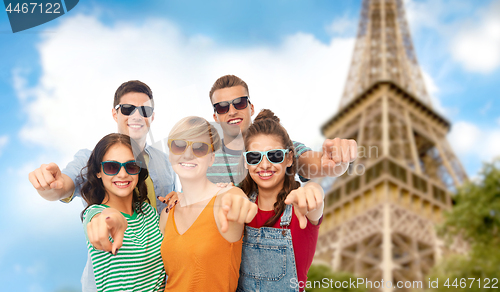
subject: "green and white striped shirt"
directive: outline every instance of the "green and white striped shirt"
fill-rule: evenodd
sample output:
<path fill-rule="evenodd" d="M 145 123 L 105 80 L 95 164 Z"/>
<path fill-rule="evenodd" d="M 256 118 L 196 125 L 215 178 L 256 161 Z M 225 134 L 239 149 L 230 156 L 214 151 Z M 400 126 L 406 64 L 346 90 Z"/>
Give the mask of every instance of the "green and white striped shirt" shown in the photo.
<path fill-rule="evenodd" d="M 85 212 L 83 216 L 83 224 L 87 241 L 88 250 L 91 257 L 98 291 L 163 291 L 165 286 L 165 273 L 160 250 L 163 237 L 159 228 L 159 217 L 156 211 L 149 204 L 144 202 L 142 206 L 143 213 L 138 213 L 134 212 L 132 216 L 122 213 L 128 222 L 128 226 L 124 235 L 123 245 L 119 250 L 116 256 L 104 251 L 94 249 L 92 245 L 89 243 L 86 231 L 86 226 L 94 216 L 102 212 L 108 206 L 104 205 L 92 205 Z M 111 243 L 113 241 L 110 236 Z"/>

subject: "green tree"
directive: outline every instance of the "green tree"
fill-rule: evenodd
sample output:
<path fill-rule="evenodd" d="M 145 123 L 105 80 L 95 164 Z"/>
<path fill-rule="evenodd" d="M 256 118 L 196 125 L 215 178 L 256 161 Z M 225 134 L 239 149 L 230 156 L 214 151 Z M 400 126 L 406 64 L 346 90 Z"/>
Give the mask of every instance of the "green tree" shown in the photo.
<path fill-rule="evenodd" d="M 307 275 L 309 284 L 311 288 L 306 287 L 306 292 L 323 292 L 334 291 L 357 292 L 362 292 L 369 291 L 363 286 L 359 285 L 359 287 L 353 288 L 349 283 L 353 282 L 356 283 L 357 279 L 354 275 L 346 272 L 333 272 L 328 266 L 324 265 L 312 265 L 309 270 Z M 347 286 L 347 288 L 340 287 L 344 281 L 346 282 L 344 286 Z M 337 282 L 339 288 L 335 288 L 335 283 Z"/>
<path fill-rule="evenodd" d="M 470 248 L 467 255 L 453 255 L 445 258 L 433 268 L 429 276 L 432 282 L 438 279 L 439 288 L 429 288 L 428 292 L 451 291 L 498 291 L 500 274 L 500 238 L 499 234 L 500 224 L 500 159 L 493 162 L 484 164 L 478 179 L 466 183 L 458 189 L 454 199 L 455 205 L 451 211 L 445 215 L 445 221 L 439 229 L 439 234 L 449 242 L 458 237 L 467 242 Z M 449 286 L 445 286 L 446 282 Z"/>

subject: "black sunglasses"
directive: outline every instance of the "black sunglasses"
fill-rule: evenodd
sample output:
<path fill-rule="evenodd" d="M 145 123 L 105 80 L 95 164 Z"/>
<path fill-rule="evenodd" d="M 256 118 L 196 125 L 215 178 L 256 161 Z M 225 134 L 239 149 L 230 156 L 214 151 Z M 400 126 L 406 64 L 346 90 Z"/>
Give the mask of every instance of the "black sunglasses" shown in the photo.
<path fill-rule="evenodd" d="M 142 117 L 151 117 L 152 114 L 154 110 L 153 107 L 147 106 L 136 106 L 129 104 L 118 104 L 115 108 L 117 111 L 120 107 L 121 108 L 121 112 L 122 114 L 127 116 L 131 115 L 136 111 L 134 110 L 139 109 L 139 112 Z"/>
<path fill-rule="evenodd" d="M 234 108 L 237 110 L 242 110 L 246 108 L 250 102 L 247 95 L 242 97 L 239 97 L 234 99 L 230 101 L 225 101 L 213 104 L 214 110 L 216 112 L 219 114 L 224 114 L 228 112 L 230 108 L 230 105 L 233 104 Z"/>
<path fill-rule="evenodd" d="M 141 169 L 140 164 L 141 166 L 140 161 L 137 161 L 134 160 L 123 163 L 122 163 L 115 161 L 105 161 L 101 162 L 103 172 L 107 175 L 111 176 L 116 175 L 120 172 L 121 168 L 124 167 L 126 171 L 129 175 L 135 175 L 139 174 Z"/>

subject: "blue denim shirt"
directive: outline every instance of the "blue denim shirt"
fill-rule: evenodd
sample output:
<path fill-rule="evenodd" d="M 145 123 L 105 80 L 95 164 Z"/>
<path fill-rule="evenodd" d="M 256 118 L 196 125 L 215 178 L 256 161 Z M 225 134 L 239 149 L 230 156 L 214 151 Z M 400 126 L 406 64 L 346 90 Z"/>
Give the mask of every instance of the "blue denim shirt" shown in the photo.
<path fill-rule="evenodd" d="M 164 196 L 172 191 L 177 190 L 176 186 L 178 186 L 175 172 L 174 172 L 168 159 L 168 155 L 152 146 L 146 145 L 145 151 L 149 156 L 149 163 L 148 167 L 149 175 L 152 179 L 156 196 Z M 74 157 L 74 160 L 70 162 L 62 172 L 70 177 L 73 181 L 75 185 L 75 190 L 73 196 L 68 200 L 62 200 L 62 202 L 68 203 L 75 197 L 81 197 L 81 186 L 83 181 L 80 175 L 80 173 L 85 167 L 91 154 L 91 151 L 87 149 L 82 149 L 77 152 Z M 81 280 L 83 292 L 93 292 L 97 291 L 91 260 L 89 255 L 87 261 Z M 167 205 L 157 199 L 156 205 L 159 213 Z M 82 199 L 83 205 L 86 206 L 86 202 Z M 84 176 L 86 173 L 84 169 Z"/>

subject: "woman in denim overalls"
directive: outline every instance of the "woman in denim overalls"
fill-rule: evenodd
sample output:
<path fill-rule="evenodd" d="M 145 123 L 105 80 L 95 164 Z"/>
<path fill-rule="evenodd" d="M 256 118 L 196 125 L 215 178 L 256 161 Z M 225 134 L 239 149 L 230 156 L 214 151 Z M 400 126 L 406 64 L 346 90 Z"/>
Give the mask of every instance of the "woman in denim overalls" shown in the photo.
<path fill-rule="evenodd" d="M 248 172 L 240 186 L 249 197 L 251 201 L 256 202 L 259 207 L 258 215 L 245 227 L 238 291 L 303 291 L 305 284 L 307 271 L 310 267 L 316 246 L 319 225 L 323 210 L 324 191 L 317 183 L 309 183 L 303 187 L 295 180 L 296 168 L 296 159 L 293 152 L 293 145 L 286 131 L 281 125 L 278 118 L 269 110 L 262 110 L 245 133 L 245 149 L 248 151 L 243 153 L 244 165 Z"/>

